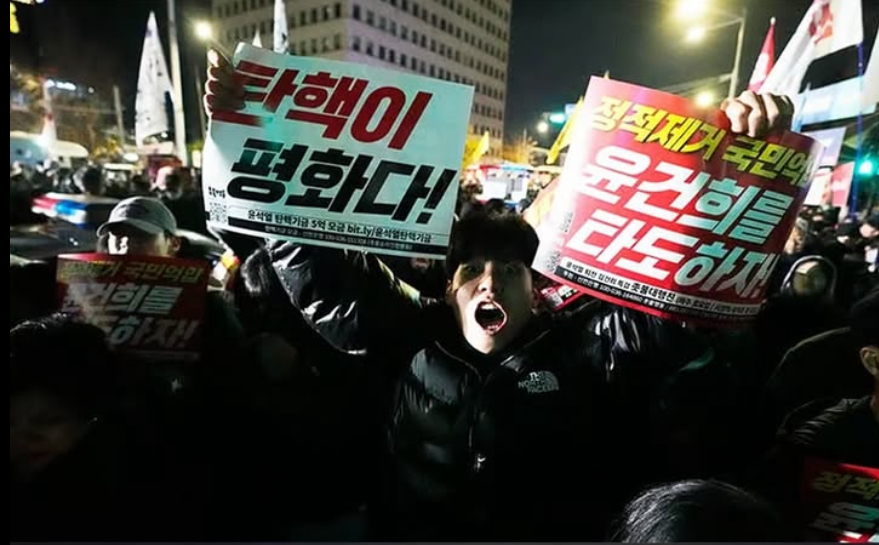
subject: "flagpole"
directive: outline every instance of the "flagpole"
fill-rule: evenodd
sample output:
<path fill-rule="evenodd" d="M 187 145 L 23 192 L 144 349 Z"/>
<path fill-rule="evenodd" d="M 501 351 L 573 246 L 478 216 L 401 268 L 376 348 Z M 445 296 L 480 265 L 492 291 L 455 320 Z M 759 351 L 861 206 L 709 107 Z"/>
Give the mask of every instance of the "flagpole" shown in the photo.
<path fill-rule="evenodd" d="M 857 171 L 860 164 L 863 141 L 863 105 L 859 104 L 857 117 L 856 128 L 857 132 L 856 139 L 855 164 L 854 173 L 852 179 L 852 185 L 850 189 L 849 217 L 856 217 L 857 213 L 857 208 L 859 184 L 861 174 Z M 863 39 L 858 46 L 858 64 L 859 90 L 859 95 L 863 97 L 864 89 L 863 64 Z"/>
<path fill-rule="evenodd" d="M 728 94 L 728 98 L 734 98 L 736 93 L 740 77 L 740 70 L 745 28 L 747 20 L 747 8 L 743 6 L 741 16 L 739 22 L 739 27 L 737 35 L 737 43 L 733 69 L 731 74 Z"/>
<path fill-rule="evenodd" d="M 176 22 L 176 11 L 175 0 L 167 0 L 169 37 L 173 91 L 174 96 L 173 100 L 175 144 L 178 156 L 184 166 L 188 166 L 188 156 L 186 147 L 185 116 L 183 104 L 183 95 L 181 71 L 181 65 Z"/>

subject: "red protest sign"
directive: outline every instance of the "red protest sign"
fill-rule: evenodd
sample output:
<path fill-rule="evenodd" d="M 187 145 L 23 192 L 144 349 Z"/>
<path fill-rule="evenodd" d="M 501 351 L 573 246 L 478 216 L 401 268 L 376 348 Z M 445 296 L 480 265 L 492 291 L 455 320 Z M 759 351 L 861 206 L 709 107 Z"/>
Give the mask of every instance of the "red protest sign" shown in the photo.
<path fill-rule="evenodd" d="M 802 515 L 807 537 L 812 540 L 851 543 L 875 542 L 879 536 L 879 469 L 831 462 L 815 458 L 806 459 L 801 491 Z"/>
<path fill-rule="evenodd" d="M 754 316 L 759 309 L 769 278 L 788 235 L 812 175 L 820 145 L 812 139 L 789 131 L 760 140 L 730 133 L 728 120 L 721 111 L 704 112 L 683 98 L 603 78 L 592 78 L 585 98 L 582 123 L 577 126 L 550 215 L 549 228 L 541 231 L 541 244 L 533 267 L 558 281 L 597 297 L 666 318 L 714 323 L 741 322 Z"/>
<path fill-rule="evenodd" d="M 201 347 L 201 334 L 208 277 L 208 264 L 199 261 L 171 258 L 98 254 L 70 254 L 59 256 L 56 278 L 61 311 L 78 314 L 106 331 L 109 343 L 118 349 L 155 359 L 192 361 L 198 358 Z"/>

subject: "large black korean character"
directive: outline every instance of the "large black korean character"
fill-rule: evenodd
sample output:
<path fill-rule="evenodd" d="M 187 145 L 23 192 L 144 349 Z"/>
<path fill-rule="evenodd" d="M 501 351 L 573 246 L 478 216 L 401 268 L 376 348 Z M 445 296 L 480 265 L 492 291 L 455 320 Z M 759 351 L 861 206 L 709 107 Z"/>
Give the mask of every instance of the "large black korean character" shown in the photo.
<path fill-rule="evenodd" d="M 307 146 L 297 144 L 280 152 L 280 159 L 271 170 L 276 174 L 279 181 L 268 179 L 245 176 L 239 176 L 232 179 L 227 186 L 228 193 L 232 197 L 262 203 L 273 203 L 278 201 L 286 194 L 287 188 L 283 182 L 290 181 L 298 168 L 307 150 Z M 260 175 L 265 176 L 270 175 L 267 167 Z M 272 158 L 268 164 L 274 159 L 280 148 L 271 154 Z M 249 143 L 254 139 L 249 139 L 245 144 Z"/>
<path fill-rule="evenodd" d="M 321 196 L 321 192 L 335 187 L 340 184 L 345 176 L 346 167 L 350 166 L 354 160 L 353 156 L 344 154 L 342 149 L 331 148 L 326 151 L 313 151 L 309 158 L 310 162 L 303 172 L 300 178 L 301 184 L 307 188 L 303 195 L 291 195 L 285 203 L 290 206 L 301 206 L 328 209 L 332 201 L 332 197 Z"/>
<path fill-rule="evenodd" d="M 411 175 L 416 168 L 412 165 L 390 161 L 382 161 L 378 166 L 356 206 L 354 212 L 361 213 L 391 216 L 394 212 L 398 205 L 394 203 L 383 203 L 375 202 L 388 177 L 393 174 L 406 175 Z"/>
<path fill-rule="evenodd" d="M 239 159 L 232 166 L 232 172 L 262 176 L 268 176 L 271 171 L 272 164 L 283 147 L 283 143 L 257 139 L 253 138 L 248 138 L 245 142 Z"/>
<path fill-rule="evenodd" d="M 405 222 L 417 200 L 426 198 L 425 206 L 426 210 L 418 215 L 417 223 L 422 224 L 428 223 L 433 211 L 439 204 L 458 172 L 449 168 L 443 171 L 432 189 L 427 187 L 427 182 L 435 168 L 428 165 L 422 165 L 417 172 L 406 193 L 401 200 L 394 213 L 392 219 Z"/>

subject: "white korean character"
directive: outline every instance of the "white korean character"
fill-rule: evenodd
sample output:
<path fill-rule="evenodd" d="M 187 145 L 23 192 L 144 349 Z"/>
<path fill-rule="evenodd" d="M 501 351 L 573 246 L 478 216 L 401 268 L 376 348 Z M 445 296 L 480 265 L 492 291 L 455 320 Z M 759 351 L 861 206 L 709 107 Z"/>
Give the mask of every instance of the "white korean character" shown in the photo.
<path fill-rule="evenodd" d="M 695 237 L 681 234 L 654 225 L 634 246 L 633 251 L 646 256 L 640 261 L 636 261 L 626 258 L 619 259 L 616 263 L 618 267 L 659 280 L 663 280 L 669 275 L 669 271 L 655 267 L 660 260 L 677 264 L 684 258 L 684 254 L 656 246 L 657 241 L 662 240 L 689 247 L 693 247 L 699 240 Z"/>
<path fill-rule="evenodd" d="M 690 259 L 679 268 L 675 275 L 674 279 L 677 284 L 681 286 L 690 286 L 695 285 L 703 281 L 714 268 L 717 262 L 716 259 L 721 259 L 726 255 L 728 251 L 721 242 L 715 242 L 709 245 L 704 243 L 695 251 L 699 255 Z"/>
<path fill-rule="evenodd" d="M 153 319 L 148 317 L 142 318 L 135 316 L 126 316 L 119 319 L 108 335 L 108 340 L 111 345 L 116 346 L 125 344 L 134 345 L 139 344 L 149 329 Z"/>
<path fill-rule="evenodd" d="M 179 320 L 166 318 L 156 319 L 156 326 L 149 336 L 145 339 L 144 344 L 149 345 L 157 345 L 164 348 L 170 348 L 169 337 L 170 332 L 177 324 Z"/>
<path fill-rule="evenodd" d="M 168 347 L 176 347 L 183 348 L 191 338 L 200 324 L 200 321 L 196 320 L 179 320 L 170 335 L 168 342 Z"/>
<path fill-rule="evenodd" d="M 761 292 L 761 290 L 766 284 L 779 259 L 779 254 L 770 254 L 763 262 L 757 273 L 747 287 L 743 296 L 749 298 L 756 298 Z"/>
<path fill-rule="evenodd" d="M 161 315 L 168 314 L 174 306 L 183 289 L 179 287 L 153 286 L 150 292 L 145 299 L 138 310 L 143 313 L 148 314 L 157 314 Z"/>
<path fill-rule="evenodd" d="M 823 512 L 811 523 L 810 527 L 829 532 L 836 533 L 853 540 L 862 540 L 866 532 L 876 530 L 876 522 L 879 518 L 879 508 L 843 502 L 836 502 L 827 507 L 828 511 Z"/>
<path fill-rule="evenodd" d="M 644 172 L 651 165 L 649 156 L 616 146 L 607 146 L 598 151 L 595 158 L 595 164 L 587 164 L 584 168 L 578 190 L 584 194 L 611 204 L 617 203 L 620 197 L 614 193 L 622 186 L 633 187 L 637 182 L 636 176 Z M 599 183 L 603 183 L 606 191 L 596 188 Z"/>
<path fill-rule="evenodd" d="M 106 310 L 112 312 L 133 312 L 144 298 L 151 287 L 149 285 L 140 286 L 136 284 L 127 283 L 118 286 L 111 296 L 108 303 Z"/>
<path fill-rule="evenodd" d="M 711 291 L 717 283 L 726 275 L 734 271 L 737 258 L 744 252 L 743 248 L 737 247 L 732 249 L 721 263 L 708 278 L 699 289 L 702 291 Z"/>
<path fill-rule="evenodd" d="M 768 254 L 752 251 L 748 251 L 743 258 L 745 264 L 734 276 L 721 283 L 717 289 L 721 291 L 733 287 L 737 295 L 744 296 L 752 282 L 749 277 L 756 266 L 771 260 L 774 254 Z"/>
<path fill-rule="evenodd" d="M 662 162 L 654 169 L 658 172 L 667 174 L 671 177 L 661 182 L 642 181 L 637 187 L 638 191 L 633 195 L 625 205 L 625 208 L 641 212 L 668 221 L 673 221 L 679 215 L 663 206 L 650 205 L 647 201 L 650 196 L 649 193 L 663 193 L 669 191 L 673 191 L 679 194 L 671 203 L 670 207 L 682 210 L 692 200 L 707 183 L 710 177 L 707 173 L 700 173 L 690 180 L 693 170 L 669 163 Z"/>
<path fill-rule="evenodd" d="M 767 190 L 745 214 L 742 220 L 730 233 L 730 237 L 736 239 L 763 245 L 784 215 L 793 201 L 792 197 L 776 192 Z"/>
<path fill-rule="evenodd" d="M 591 217 L 585 221 L 574 236 L 570 238 L 566 245 L 569 248 L 582 253 L 593 256 L 599 255 L 606 245 L 604 242 L 598 245 L 588 243 L 587 240 L 595 233 L 609 237 L 614 237 L 621 227 L 626 223 L 627 219 L 621 216 L 600 209 L 596 209 L 593 213 Z"/>
<path fill-rule="evenodd" d="M 104 312 L 104 306 L 109 298 L 117 287 L 116 283 L 109 283 L 86 282 L 82 283 L 69 284 L 61 310 L 63 312 L 82 312 L 88 315 L 93 314 L 99 314 Z"/>
<path fill-rule="evenodd" d="M 759 192 L 759 188 L 753 187 L 743 188 L 738 186 L 733 179 L 725 178 L 726 179 L 713 181 L 708 185 L 709 191 L 697 200 L 695 208 L 699 212 L 715 217 L 722 217 L 722 220 L 713 220 L 687 214 L 681 216 L 677 223 L 706 230 L 710 230 L 715 234 L 723 234 L 739 218 Z"/>

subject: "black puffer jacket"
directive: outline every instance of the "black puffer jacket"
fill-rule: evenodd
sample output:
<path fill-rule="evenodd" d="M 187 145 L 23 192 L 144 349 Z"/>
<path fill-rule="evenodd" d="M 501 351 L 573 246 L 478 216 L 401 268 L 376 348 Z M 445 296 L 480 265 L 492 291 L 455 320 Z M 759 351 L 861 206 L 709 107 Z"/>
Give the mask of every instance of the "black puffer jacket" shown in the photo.
<path fill-rule="evenodd" d="M 380 518 L 390 524 L 375 538 L 411 540 L 580 540 L 597 538 L 616 497 L 606 484 L 613 480 L 613 489 L 621 496 L 632 490 L 628 470 L 617 471 L 613 465 L 621 436 L 631 429 L 617 417 L 627 397 L 608 387 L 624 367 L 630 373 L 634 367 L 675 358 L 669 353 L 686 352 L 680 343 L 657 344 L 661 327 L 640 334 L 636 323 L 627 334 L 596 336 L 588 327 L 589 312 L 535 318 L 515 344 L 500 354 L 484 355 L 472 349 L 463 338 L 449 306 L 424 298 L 394 277 L 374 255 L 273 242 L 269 249 L 275 269 L 288 297 L 313 329 L 338 350 L 351 354 L 368 355 L 371 362 L 387 362 L 382 366 L 398 384 L 388 431 L 389 460 Z M 641 353 L 641 357 L 623 357 L 627 351 Z M 638 437 L 627 437 L 626 444 L 638 443 Z M 635 346 L 617 346 L 636 338 Z M 607 333 L 610 324 L 596 329 Z"/>

